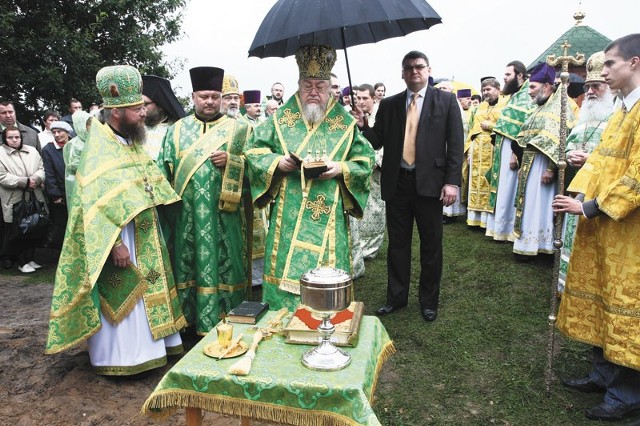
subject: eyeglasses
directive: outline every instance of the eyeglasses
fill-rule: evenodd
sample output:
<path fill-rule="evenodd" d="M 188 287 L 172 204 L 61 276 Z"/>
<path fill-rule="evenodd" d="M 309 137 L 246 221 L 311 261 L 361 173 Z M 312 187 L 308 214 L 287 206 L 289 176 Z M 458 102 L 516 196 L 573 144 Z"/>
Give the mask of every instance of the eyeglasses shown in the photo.
<path fill-rule="evenodd" d="M 325 93 L 327 91 L 327 87 L 325 86 L 321 86 L 315 87 L 317 86 L 313 86 L 309 87 L 300 87 L 300 91 L 304 93 L 310 93 L 314 91 L 319 94 Z"/>
<path fill-rule="evenodd" d="M 143 112 L 144 110 L 146 113 L 146 106 L 144 105 L 139 105 L 141 106 L 131 107 L 127 107 L 125 108 L 132 111 L 135 113 L 139 114 Z"/>
<path fill-rule="evenodd" d="M 421 64 L 417 64 L 419 65 L 415 65 L 411 66 L 412 65 L 403 66 L 403 68 L 402 68 L 404 72 L 411 72 L 414 70 L 419 72 L 427 68 L 427 65 Z"/>
<path fill-rule="evenodd" d="M 603 85 L 602 83 L 587 83 L 583 85 L 583 89 L 586 94 L 590 89 L 594 91 L 597 91 L 601 89 Z"/>

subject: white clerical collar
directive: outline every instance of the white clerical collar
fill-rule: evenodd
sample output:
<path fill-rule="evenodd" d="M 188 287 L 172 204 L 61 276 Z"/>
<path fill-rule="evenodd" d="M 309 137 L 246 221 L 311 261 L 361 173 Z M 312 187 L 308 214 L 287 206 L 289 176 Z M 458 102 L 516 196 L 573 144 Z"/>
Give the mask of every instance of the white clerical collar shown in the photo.
<path fill-rule="evenodd" d="M 630 111 L 638 100 L 640 100 L 640 86 L 637 86 L 631 93 L 625 97 L 624 97 L 622 101 L 628 111 Z"/>

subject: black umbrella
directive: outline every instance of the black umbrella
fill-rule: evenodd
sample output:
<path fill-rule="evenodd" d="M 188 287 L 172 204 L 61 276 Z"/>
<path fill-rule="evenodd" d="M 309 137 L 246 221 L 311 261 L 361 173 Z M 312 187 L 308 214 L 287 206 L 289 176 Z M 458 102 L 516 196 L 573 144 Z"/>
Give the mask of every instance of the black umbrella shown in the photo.
<path fill-rule="evenodd" d="M 416 31 L 427 29 L 436 24 L 441 23 L 441 18 L 425 0 L 279 0 L 270 10 L 259 27 L 248 54 L 259 58 L 272 57 L 286 57 L 294 54 L 300 46 L 311 44 L 328 45 L 338 49 L 344 49 L 349 85 L 352 86 L 348 59 L 346 48 L 357 45 L 377 42 L 386 39 L 403 36 Z"/>

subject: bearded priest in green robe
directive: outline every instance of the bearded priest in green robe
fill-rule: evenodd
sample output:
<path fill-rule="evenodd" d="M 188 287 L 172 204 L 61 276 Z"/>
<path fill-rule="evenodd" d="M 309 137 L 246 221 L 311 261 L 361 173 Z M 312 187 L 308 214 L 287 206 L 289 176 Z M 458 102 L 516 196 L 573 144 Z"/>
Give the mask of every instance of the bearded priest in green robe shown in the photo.
<path fill-rule="evenodd" d="M 130 66 L 113 66 L 101 69 L 96 76 L 96 83 L 104 102 L 106 125 L 94 119 L 75 173 L 75 187 L 70 201 L 69 220 L 56 274 L 50 317 L 46 353 L 53 354 L 87 341 L 90 361 L 97 373 L 107 375 L 132 375 L 167 364 L 166 355 L 182 353 L 182 343 L 178 331 L 186 325 L 180 306 L 169 257 L 158 222 L 157 207 L 178 202 L 179 197 L 141 146 L 145 138 L 144 121 L 146 114 L 141 91 L 142 80 L 138 71 Z"/>
<path fill-rule="evenodd" d="M 361 219 L 369 193 L 370 177 L 374 163 L 374 150 L 356 127 L 356 121 L 330 94 L 330 73 L 336 59 L 336 51 L 329 46 L 307 45 L 297 50 L 296 57 L 300 72 L 297 92 L 265 122 L 257 126 L 245 150 L 254 207 L 261 208 L 273 202 L 266 244 L 263 286 L 263 300 L 269 303 L 270 309 L 295 309 L 300 300 L 299 282 L 301 275 L 311 269 L 325 265 L 352 273 L 348 214 Z"/>
<path fill-rule="evenodd" d="M 213 67 L 198 67 L 190 70 L 193 92 L 192 97 L 196 113 L 182 118 L 169 128 L 163 142 L 157 161 L 159 167 L 183 200 L 182 205 L 166 218 L 166 227 L 171 233 L 169 240 L 172 251 L 176 281 L 183 311 L 189 325 L 194 325 L 197 334 L 203 335 L 210 331 L 219 321 L 221 312 L 227 312 L 244 300 L 246 281 L 245 240 L 243 236 L 240 208 L 244 170 L 244 159 L 242 151 L 252 129 L 246 122 L 233 119 L 220 113 L 222 85 L 224 70 Z"/>

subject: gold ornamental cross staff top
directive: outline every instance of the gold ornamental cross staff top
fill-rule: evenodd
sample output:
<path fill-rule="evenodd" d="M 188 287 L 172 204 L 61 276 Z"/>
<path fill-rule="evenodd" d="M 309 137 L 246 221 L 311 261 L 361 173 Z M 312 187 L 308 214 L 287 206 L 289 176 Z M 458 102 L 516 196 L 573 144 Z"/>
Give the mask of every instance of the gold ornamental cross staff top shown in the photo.
<path fill-rule="evenodd" d="M 558 194 L 564 194 L 564 180 L 566 165 L 565 152 L 567 133 L 567 118 L 568 99 L 567 90 L 569 78 L 569 65 L 579 66 L 583 64 L 585 59 L 584 54 L 576 52 L 576 56 L 569 56 L 568 51 L 571 46 L 566 40 L 561 46 L 563 49 L 563 56 L 548 55 L 546 63 L 554 67 L 561 66 L 561 71 L 560 75 L 561 83 L 561 109 L 560 124 L 558 170 Z M 548 317 L 549 329 L 549 334 L 547 350 L 547 363 L 545 371 L 545 383 L 547 396 L 550 396 L 550 390 L 552 378 L 552 366 L 554 350 L 556 313 L 557 307 L 557 294 L 560 260 L 560 251 L 563 244 L 562 239 L 562 227 L 564 215 L 559 213 L 555 218 L 554 229 L 554 261 L 552 278 L 551 283 L 551 292 L 550 313 Z"/>

